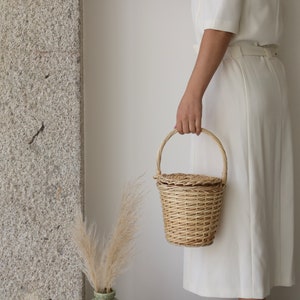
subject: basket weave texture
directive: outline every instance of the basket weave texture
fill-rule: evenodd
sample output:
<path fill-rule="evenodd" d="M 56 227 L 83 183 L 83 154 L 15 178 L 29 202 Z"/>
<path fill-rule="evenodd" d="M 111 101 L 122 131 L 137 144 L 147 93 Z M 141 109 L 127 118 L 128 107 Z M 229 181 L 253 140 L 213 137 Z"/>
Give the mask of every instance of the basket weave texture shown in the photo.
<path fill-rule="evenodd" d="M 204 175 L 176 173 L 172 174 L 162 174 L 160 166 L 163 148 L 167 142 L 177 131 L 175 130 L 171 131 L 161 144 L 157 157 L 157 173 L 155 177 L 161 200 L 163 215 L 165 234 L 167 240 L 172 244 L 189 247 L 194 247 L 207 246 L 212 244 L 218 227 L 223 203 L 223 196 L 225 191 L 227 178 L 227 159 L 225 151 L 219 139 L 211 132 L 203 128 L 202 132 L 212 137 L 219 147 L 221 151 L 223 159 L 223 169 L 222 178 L 208 176 Z"/>

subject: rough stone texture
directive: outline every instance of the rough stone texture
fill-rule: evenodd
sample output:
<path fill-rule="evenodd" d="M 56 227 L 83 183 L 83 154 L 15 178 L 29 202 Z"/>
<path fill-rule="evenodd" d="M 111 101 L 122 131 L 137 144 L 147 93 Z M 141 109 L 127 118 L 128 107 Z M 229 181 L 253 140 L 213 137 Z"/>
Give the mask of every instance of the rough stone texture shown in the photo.
<path fill-rule="evenodd" d="M 72 299 L 82 299 L 83 280 L 71 242 L 69 230 L 75 212 L 82 207 L 83 190 L 82 179 L 82 123 L 80 33 L 80 0 L 0 0 L 0 7 L 0 177 L 0 205 L 1 209 L 0 228 L 0 300 L 24 299 L 26 294 L 37 294 L 39 299 L 55 300 Z"/>

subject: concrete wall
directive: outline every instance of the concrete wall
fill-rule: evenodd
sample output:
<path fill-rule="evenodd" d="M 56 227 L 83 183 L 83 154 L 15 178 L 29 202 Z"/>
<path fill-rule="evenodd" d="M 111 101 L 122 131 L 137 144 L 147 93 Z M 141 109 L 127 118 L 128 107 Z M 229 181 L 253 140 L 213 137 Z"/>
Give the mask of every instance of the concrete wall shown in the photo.
<path fill-rule="evenodd" d="M 90 218 L 96 217 L 104 231 L 109 230 L 115 218 L 115 214 L 124 182 L 145 172 L 146 185 L 149 192 L 144 204 L 141 233 L 137 242 L 137 254 L 133 261 L 130 269 L 117 282 L 117 292 L 119 300 L 138 300 L 167 299 L 196 300 L 200 298 L 182 289 L 182 249 L 168 244 L 164 238 L 160 201 L 152 176 L 155 172 L 156 151 L 166 133 L 173 127 L 177 107 L 195 59 L 192 47 L 194 40 L 189 1 L 157 0 L 148 1 L 132 0 L 88 0 L 84 6 L 84 22 L 85 104 L 86 159 L 87 164 L 86 181 L 87 208 Z M 288 0 L 284 2 L 286 28 L 281 49 L 281 56 L 286 65 L 289 83 L 290 100 L 293 120 L 296 182 L 300 180 L 300 156 L 299 123 L 300 105 L 298 100 L 300 93 L 299 79 L 300 75 L 300 43 L 297 37 L 297 29 L 300 25 L 299 16 L 300 4 L 298 0 Z M 179 146 L 174 138 L 174 144 L 167 149 L 163 169 L 172 172 L 172 161 L 176 160 L 176 171 L 184 170 L 188 162 L 184 160 L 185 155 L 181 145 L 186 143 L 181 137 Z M 270 300 L 299 300 L 300 284 L 292 288 L 274 288 Z M 299 271 L 300 243 L 296 238 L 296 258 L 297 276 Z M 300 195 L 300 186 L 296 185 L 296 201 Z M 300 214 L 300 207 L 296 202 L 296 213 Z M 299 217 L 296 222 L 296 229 L 299 233 Z"/>
<path fill-rule="evenodd" d="M 81 113 L 82 109 L 81 84 L 80 24 L 80 0 L 63 1 L 59 0 L 0 0 L 0 7 L 0 175 L 0 204 L 1 210 L 0 227 L 0 300 L 23 299 L 26 295 L 35 293 L 40 299 L 82 299 L 83 278 L 77 267 L 68 232 L 69 226 L 75 211 L 81 207 L 83 194 L 82 177 Z"/>

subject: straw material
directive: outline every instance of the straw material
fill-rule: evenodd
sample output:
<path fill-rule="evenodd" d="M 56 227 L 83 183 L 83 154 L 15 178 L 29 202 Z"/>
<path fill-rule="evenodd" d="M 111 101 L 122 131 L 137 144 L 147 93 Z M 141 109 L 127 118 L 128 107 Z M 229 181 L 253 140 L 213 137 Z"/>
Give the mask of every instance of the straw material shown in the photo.
<path fill-rule="evenodd" d="M 164 140 L 159 150 L 157 158 L 157 174 L 155 177 L 160 194 L 162 205 L 164 224 L 166 239 L 172 244 L 190 247 L 208 246 L 212 244 L 218 227 L 223 201 L 223 196 L 225 191 L 227 178 L 227 160 L 225 151 L 220 141 L 216 136 L 206 129 L 202 129 L 202 132 L 211 136 L 218 145 L 222 153 L 223 161 L 223 171 L 222 178 L 213 177 L 204 175 L 176 173 L 174 174 L 161 174 L 160 166 L 161 162 L 162 151 L 166 143 L 177 131 L 173 130 Z"/>

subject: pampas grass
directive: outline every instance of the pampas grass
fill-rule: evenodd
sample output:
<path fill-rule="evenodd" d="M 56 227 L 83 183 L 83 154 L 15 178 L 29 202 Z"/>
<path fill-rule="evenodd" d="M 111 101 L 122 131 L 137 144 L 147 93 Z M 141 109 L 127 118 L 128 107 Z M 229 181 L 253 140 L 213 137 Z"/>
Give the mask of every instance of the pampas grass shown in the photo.
<path fill-rule="evenodd" d="M 82 214 L 78 213 L 75 219 L 73 230 L 73 239 L 77 248 L 77 251 L 81 260 L 81 265 L 83 273 L 84 272 L 93 288 L 96 292 L 100 290 L 100 273 L 99 254 L 100 252 L 98 239 L 95 224 L 92 224 L 89 228 L 83 220 Z"/>
<path fill-rule="evenodd" d="M 134 244 L 138 228 L 139 210 L 143 193 L 139 179 L 132 183 L 128 183 L 123 192 L 122 196 L 120 212 L 116 223 L 111 234 L 108 239 L 104 239 L 101 244 L 99 240 L 95 223 L 89 226 L 84 222 L 81 212 L 76 218 L 73 229 L 73 239 L 77 247 L 78 253 L 81 259 L 82 265 L 82 270 L 86 275 L 95 292 L 102 293 L 107 293 L 111 292 L 116 279 L 126 268 L 130 260 L 134 254 Z"/>

